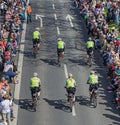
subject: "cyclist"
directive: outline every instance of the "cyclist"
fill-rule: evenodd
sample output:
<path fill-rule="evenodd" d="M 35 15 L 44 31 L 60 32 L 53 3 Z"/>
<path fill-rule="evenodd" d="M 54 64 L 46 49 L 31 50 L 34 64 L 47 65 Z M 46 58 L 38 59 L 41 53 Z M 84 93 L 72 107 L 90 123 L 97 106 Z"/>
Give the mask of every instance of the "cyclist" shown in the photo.
<path fill-rule="evenodd" d="M 63 57 L 65 49 L 65 45 L 64 40 L 63 42 L 61 38 L 58 38 L 57 44 L 57 48 L 58 60 L 58 64 L 60 60 L 60 56 L 62 56 Z M 59 54 L 63 53 L 62 54 L 62 55 Z"/>
<path fill-rule="evenodd" d="M 40 28 L 38 27 L 36 28 L 35 29 L 35 30 L 32 35 L 33 43 L 33 47 L 34 49 L 37 43 L 37 47 L 39 50 L 41 39 Z"/>
<path fill-rule="evenodd" d="M 65 87 L 68 94 L 70 93 L 74 93 L 72 94 L 75 95 L 76 89 L 76 83 L 75 79 L 74 79 L 72 74 L 70 72 L 68 75 L 68 78 L 67 78 Z"/>
<path fill-rule="evenodd" d="M 95 88 L 97 91 L 98 87 L 98 75 L 94 72 L 96 71 L 91 71 L 87 82 L 89 85 L 89 93 L 91 96 L 93 88 Z"/>
<path fill-rule="evenodd" d="M 30 86 L 32 98 L 33 98 L 34 91 L 35 92 L 39 93 L 38 94 L 38 99 L 40 96 L 41 87 L 40 89 L 41 86 L 41 81 L 39 77 L 38 79 L 38 75 L 35 71 L 33 74 L 33 76 L 30 80 Z"/>
<path fill-rule="evenodd" d="M 94 44 L 94 43 L 91 38 L 92 37 L 89 37 L 87 43 L 86 42 L 87 54 L 89 58 L 93 52 Z"/>

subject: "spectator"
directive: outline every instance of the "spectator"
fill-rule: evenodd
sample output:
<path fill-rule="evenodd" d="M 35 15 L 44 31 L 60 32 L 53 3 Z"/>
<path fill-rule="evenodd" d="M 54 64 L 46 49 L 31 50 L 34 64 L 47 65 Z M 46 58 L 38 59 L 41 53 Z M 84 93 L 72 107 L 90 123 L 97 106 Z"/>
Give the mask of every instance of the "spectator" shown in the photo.
<path fill-rule="evenodd" d="M 13 65 L 11 64 L 6 64 L 5 62 L 4 67 L 3 73 L 5 77 L 6 76 L 7 76 L 10 82 L 11 77 L 13 80 L 14 85 L 15 84 L 18 83 L 17 78 L 17 76 L 18 72 L 16 71 L 15 73 L 13 70 Z"/>
<path fill-rule="evenodd" d="M 27 23 L 32 22 L 32 7 L 30 2 L 27 7 Z"/>
<path fill-rule="evenodd" d="M 9 124 L 7 125 L 11 125 L 10 112 L 12 103 L 11 105 L 11 103 L 8 96 L 6 95 L 4 96 L 3 97 L 3 101 L 1 101 L 2 113 L 4 123 L 7 122 Z"/>

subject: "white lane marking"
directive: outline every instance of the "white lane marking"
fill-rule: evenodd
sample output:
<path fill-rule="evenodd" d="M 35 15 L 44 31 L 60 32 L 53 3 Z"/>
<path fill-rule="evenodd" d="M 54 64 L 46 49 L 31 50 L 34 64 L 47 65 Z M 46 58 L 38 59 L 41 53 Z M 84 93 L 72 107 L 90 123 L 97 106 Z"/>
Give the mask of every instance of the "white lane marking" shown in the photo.
<path fill-rule="evenodd" d="M 68 73 L 66 64 L 64 64 L 64 67 L 65 77 L 68 78 Z"/>
<path fill-rule="evenodd" d="M 57 16 L 58 15 L 54 14 L 55 20 L 57 20 Z"/>
<path fill-rule="evenodd" d="M 57 31 L 58 35 L 60 35 L 60 31 L 59 27 L 57 27 Z"/>
<path fill-rule="evenodd" d="M 19 76 L 18 74 L 19 85 L 18 83 L 15 87 L 14 94 L 14 101 L 13 106 L 14 114 L 16 117 L 16 119 L 14 119 L 14 123 L 13 121 L 12 125 L 17 125 L 18 119 L 18 111 L 19 101 L 20 95 L 21 81 L 22 72 L 23 62 L 23 53 L 19 53 L 18 65 L 17 69 L 18 67 L 18 71 L 20 71 Z M 23 26 L 24 29 L 22 33 L 21 39 L 21 43 L 24 43 L 25 42 L 26 28 L 26 23 L 24 23 Z M 20 47 L 20 51 L 24 52 L 24 44 L 21 44 Z M 28 4 L 29 2 L 29 0 L 28 0 Z"/>
<path fill-rule="evenodd" d="M 72 109 L 72 116 L 76 116 L 75 106 L 73 104 Z"/>
<path fill-rule="evenodd" d="M 55 9 L 55 5 L 53 3 L 53 9 Z"/>

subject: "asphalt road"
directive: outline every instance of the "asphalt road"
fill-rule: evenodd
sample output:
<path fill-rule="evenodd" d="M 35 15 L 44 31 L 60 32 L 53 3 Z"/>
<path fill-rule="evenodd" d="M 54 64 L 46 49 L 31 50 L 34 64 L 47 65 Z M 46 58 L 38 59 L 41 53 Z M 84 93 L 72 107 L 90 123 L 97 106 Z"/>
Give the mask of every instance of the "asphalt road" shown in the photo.
<path fill-rule="evenodd" d="M 69 125 L 120 125 L 120 119 L 119 112 L 115 108 L 115 106 L 111 102 L 112 97 L 110 93 L 105 90 L 108 83 L 106 79 L 105 67 L 103 67 L 101 58 L 99 52 L 95 49 L 94 63 L 92 67 L 93 68 L 89 68 L 86 63 L 86 59 L 85 42 L 87 39 L 87 32 L 84 24 L 82 19 L 79 14 L 78 9 L 74 5 L 72 0 L 56 0 L 58 1 L 52 0 L 35 0 L 31 2 L 33 9 L 33 20 L 31 24 L 27 24 L 25 30 L 26 28 L 26 33 L 24 42 L 24 51 L 20 51 L 20 54 L 23 54 L 23 58 L 20 88 L 20 95 L 19 99 L 15 98 L 15 105 L 18 105 L 18 112 L 17 125 Z M 101 85 L 99 90 L 98 107 L 94 108 L 89 105 L 89 99 L 88 86 L 86 83 L 89 73 L 91 69 L 95 69 L 98 73 L 100 78 Z M 41 99 L 38 105 L 37 113 L 31 109 L 31 97 L 29 87 L 29 80 L 32 75 L 34 71 L 38 72 L 42 82 L 42 90 Z M 76 101 L 73 112 L 71 113 L 68 107 L 69 105 L 66 100 L 66 92 L 64 88 L 65 80 L 66 80 L 67 72 L 71 72 L 76 80 L 77 84 Z M 32 46 L 31 35 L 34 28 L 40 26 L 43 41 L 36 59 L 32 58 Z M 57 42 L 56 41 L 58 37 L 62 37 L 66 44 L 65 56 L 62 62 L 62 66 L 59 68 L 56 62 L 57 57 L 56 50 L 56 46 Z M 42 15 L 42 23 L 35 19 L 36 14 Z M 66 19 L 68 14 L 72 16 L 71 21 Z"/>

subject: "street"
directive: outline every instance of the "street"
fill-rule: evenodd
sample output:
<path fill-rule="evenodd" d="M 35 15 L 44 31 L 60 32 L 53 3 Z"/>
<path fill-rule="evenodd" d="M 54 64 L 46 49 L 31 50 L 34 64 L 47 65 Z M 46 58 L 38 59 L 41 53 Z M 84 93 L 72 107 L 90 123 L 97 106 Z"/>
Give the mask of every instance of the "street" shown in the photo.
<path fill-rule="evenodd" d="M 30 2 L 33 8 L 32 23 L 28 24 L 24 24 L 24 32 L 22 36 L 22 41 L 19 54 L 20 54 L 19 59 L 18 67 L 21 73 L 19 85 L 16 85 L 15 96 L 15 114 L 18 115 L 13 124 L 14 125 L 69 125 L 120 125 L 120 119 L 119 112 L 115 108 L 114 104 L 111 103 L 112 98 L 111 93 L 106 92 L 106 88 L 109 83 L 108 82 L 105 68 L 102 63 L 102 58 L 98 50 L 95 50 L 94 55 L 94 62 L 92 68 L 91 68 L 86 64 L 87 60 L 86 55 L 85 42 L 87 39 L 87 30 L 82 18 L 81 18 L 78 10 L 75 6 L 72 0 L 56 0 L 35 0 Z M 97 108 L 94 108 L 89 105 L 89 93 L 88 88 L 90 87 L 86 83 L 91 69 L 96 70 L 99 75 L 100 79 L 100 84 L 98 100 L 98 104 Z M 31 108 L 31 97 L 29 85 L 29 81 L 33 74 L 33 72 L 37 72 L 41 78 L 42 86 L 41 98 L 37 108 L 37 112 L 34 112 Z M 76 98 L 76 102 L 73 110 L 71 113 L 68 107 L 69 105 L 67 101 L 66 92 L 64 87 L 67 75 L 70 71 L 73 75 L 77 84 Z M 36 59 L 32 55 L 32 33 L 36 27 L 40 27 L 40 31 L 42 36 L 42 41 L 39 52 Z M 65 55 L 62 61 L 62 65 L 60 68 L 57 64 L 57 53 L 56 49 L 57 43 L 57 38 L 61 37 L 66 44 Z"/>

